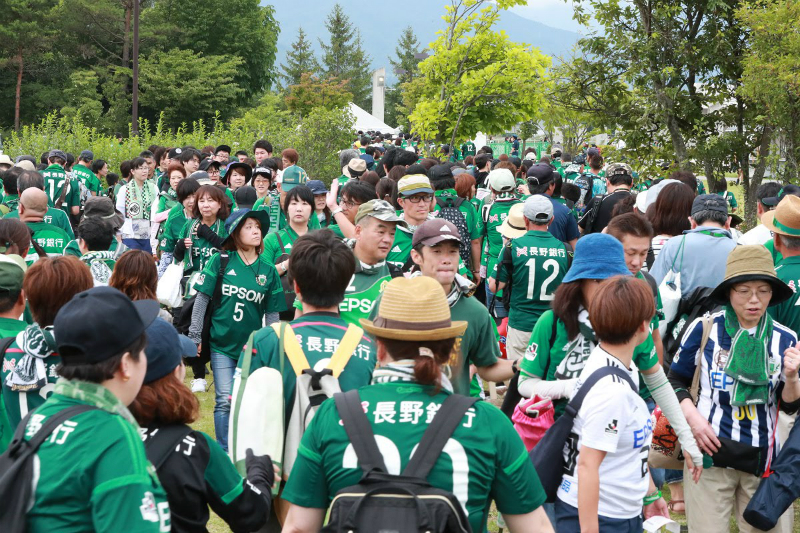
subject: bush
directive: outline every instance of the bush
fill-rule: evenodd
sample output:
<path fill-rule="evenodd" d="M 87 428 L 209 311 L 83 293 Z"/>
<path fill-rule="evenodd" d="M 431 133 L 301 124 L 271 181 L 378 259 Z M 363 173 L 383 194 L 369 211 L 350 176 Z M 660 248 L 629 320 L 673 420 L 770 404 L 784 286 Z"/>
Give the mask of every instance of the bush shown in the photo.
<path fill-rule="evenodd" d="M 193 146 L 199 148 L 208 145 L 229 144 L 233 152 L 244 150 L 252 155 L 253 144 L 259 139 L 266 138 L 272 143 L 277 155 L 284 148 L 294 147 L 301 155 L 300 164 L 312 178 L 329 182 L 340 175 L 338 151 L 349 147 L 355 134 L 353 117 L 347 108 L 337 110 L 315 109 L 303 119 L 284 111 L 279 111 L 269 104 L 248 111 L 243 117 L 222 121 L 217 114 L 211 127 L 202 120 L 182 125 L 174 131 L 164 127 L 163 115 L 154 127 L 145 119 L 139 119 L 139 136 L 130 135 L 120 143 L 114 138 L 84 124 L 80 118 L 67 118 L 52 112 L 38 124 L 25 126 L 18 132 L 11 132 L 4 142 L 3 151 L 12 158 L 25 154 L 34 156 L 38 161 L 41 154 L 55 148 L 77 155 L 83 150 L 88 149 L 95 153 L 95 158 L 106 160 L 113 171 L 118 171 L 121 162 L 135 157 L 152 144 L 170 147 Z"/>

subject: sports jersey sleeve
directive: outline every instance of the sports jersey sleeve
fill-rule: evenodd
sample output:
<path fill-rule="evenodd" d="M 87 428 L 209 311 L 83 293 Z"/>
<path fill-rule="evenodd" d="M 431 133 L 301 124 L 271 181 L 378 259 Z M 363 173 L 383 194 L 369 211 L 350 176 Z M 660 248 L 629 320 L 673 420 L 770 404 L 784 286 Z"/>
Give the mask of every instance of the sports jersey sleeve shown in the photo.
<path fill-rule="evenodd" d="M 197 280 L 195 284 L 195 289 L 200 292 L 212 298 L 216 287 L 217 277 L 219 273 L 220 260 L 220 254 L 216 252 L 208 262 L 203 270 L 201 275 Z"/>
<path fill-rule="evenodd" d="M 74 179 L 68 179 L 69 187 L 67 198 L 63 204 L 68 205 L 71 207 L 80 206 L 80 188 L 78 184 L 78 180 Z M 66 187 L 66 181 L 65 184 Z"/>
<path fill-rule="evenodd" d="M 686 379 L 692 379 L 696 368 L 697 356 L 702 341 L 703 329 L 703 318 L 699 317 L 693 322 L 681 341 L 680 347 L 676 353 L 670 368 L 670 374 L 675 373 Z"/>
<path fill-rule="evenodd" d="M 602 383 L 598 382 L 588 393 L 579 412 L 579 416 L 583 419 L 583 423 L 580 434 L 580 445 L 609 453 L 616 453 L 622 429 L 626 426 L 624 421 L 627 415 L 627 408 L 628 404 L 625 393 L 612 382 L 611 378 L 603 378 Z M 628 387 L 627 383 L 622 386 Z"/>
<path fill-rule="evenodd" d="M 206 445 L 209 449 L 209 459 L 204 475 L 210 507 L 230 526 L 233 531 L 255 531 L 266 522 L 269 508 L 267 497 L 251 485 L 238 473 L 230 459 L 217 442 L 204 433 L 202 433 Z"/>
<path fill-rule="evenodd" d="M 480 367 L 490 366 L 496 363 L 500 356 L 499 346 L 495 339 L 494 332 L 496 326 L 491 316 L 485 312 L 485 320 L 481 323 L 477 323 L 479 330 L 476 336 L 477 342 L 473 343 L 470 352 L 466 354 L 470 363 Z"/>
<path fill-rule="evenodd" d="M 328 400 L 321 405 L 318 412 L 313 418 L 301 440 L 296 461 L 293 466 L 291 475 L 282 493 L 282 498 L 291 503 L 304 507 L 322 509 L 327 508 L 330 500 L 327 481 L 324 468 L 322 450 L 322 436 L 327 428 L 334 423 L 338 424 L 338 415 L 335 411 L 333 400 Z M 341 457 L 337 466 L 341 468 Z"/>
<path fill-rule="evenodd" d="M 658 358 L 654 342 L 652 337 L 652 333 L 649 333 L 646 340 L 635 348 L 633 356 L 633 360 L 639 370 L 649 370 L 658 364 Z"/>
<path fill-rule="evenodd" d="M 552 335 L 552 330 L 554 326 L 555 317 L 552 311 L 548 309 L 539 319 L 534 326 L 529 343 L 524 356 L 520 364 L 520 381 L 524 381 L 527 377 L 538 377 L 542 379 L 547 379 L 546 373 L 549 365 L 550 351 L 550 339 Z"/>
<path fill-rule="evenodd" d="M 491 426 L 495 436 L 496 456 L 496 471 L 491 490 L 491 494 L 496 503 L 498 511 L 505 514 L 525 514 L 533 511 L 542 505 L 546 499 L 546 495 L 524 445 L 508 418 L 495 408 L 487 406 L 492 414 Z"/>
<path fill-rule="evenodd" d="M 282 254 L 282 253 L 277 237 L 277 233 L 270 233 L 264 240 L 264 250 L 263 254 L 272 265 L 276 264 L 277 260 Z"/>
<path fill-rule="evenodd" d="M 120 417 L 113 415 L 107 423 L 117 425 L 116 438 L 112 443 L 106 442 L 107 446 L 103 453 L 98 454 L 92 472 L 94 488 L 90 497 L 92 520 L 92 528 L 97 532 L 117 532 L 122 528 L 130 532 L 158 532 L 169 531 L 169 507 L 162 488 L 147 460 L 141 440 L 132 426 Z"/>
<path fill-rule="evenodd" d="M 495 279 L 499 282 L 506 283 L 508 282 L 511 274 L 507 269 L 505 264 L 503 260 L 507 249 L 510 249 L 509 246 L 504 246 L 501 251 L 495 264 L 494 268 L 490 277 Z"/>
<path fill-rule="evenodd" d="M 269 281 L 266 287 L 264 307 L 265 313 L 274 312 L 281 312 L 287 310 L 285 296 L 279 275 L 275 266 L 267 264 Z"/>
<path fill-rule="evenodd" d="M 465 200 L 459 207 L 464 214 L 468 225 L 469 235 L 471 240 L 479 239 L 481 237 L 482 229 L 480 222 L 480 218 L 476 209 L 472 204 Z"/>

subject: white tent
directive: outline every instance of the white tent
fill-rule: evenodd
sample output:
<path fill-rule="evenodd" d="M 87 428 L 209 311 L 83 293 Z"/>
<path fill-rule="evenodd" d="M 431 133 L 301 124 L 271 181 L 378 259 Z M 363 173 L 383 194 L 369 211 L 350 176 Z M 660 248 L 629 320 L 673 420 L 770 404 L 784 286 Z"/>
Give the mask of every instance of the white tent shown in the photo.
<path fill-rule="evenodd" d="M 358 106 L 351 102 L 349 105 L 349 109 L 355 118 L 355 122 L 354 126 L 356 130 L 365 131 L 377 131 L 381 133 L 387 133 L 396 134 L 400 131 L 396 128 L 392 128 Z"/>

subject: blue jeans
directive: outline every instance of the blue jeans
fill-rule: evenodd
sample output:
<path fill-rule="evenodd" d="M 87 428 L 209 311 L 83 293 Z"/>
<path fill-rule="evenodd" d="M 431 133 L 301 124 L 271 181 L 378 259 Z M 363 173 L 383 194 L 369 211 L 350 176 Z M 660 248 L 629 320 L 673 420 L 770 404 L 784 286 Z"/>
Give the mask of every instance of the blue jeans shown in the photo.
<path fill-rule="evenodd" d="M 503 305 L 501 296 L 494 299 L 494 308 L 490 307 L 494 294 L 489 290 L 488 283 L 485 284 L 486 298 L 486 305 L 490 312 L 490 314 L 496 318 L 500 319 L 504 318 L 508 316 L 508 312 Z"/>
<path fill-rule="evenodd" d="M 151 243 L 149 239 L 122 239 L 122 243 L 128 248 L 138 250 L 142 250 L 148 253 L 152 253 Z"/>
<path fill-rule="evenodd" d="M 558 499 L 555 504 L 556 521 L 553 528 L 559 533 L 580 533 L 581 529 L 579 522 L 578 509 Z M 642 533 L 643 529 L 643 521 L 641 515 L 630 519 L 615 519 L 602 516 L 598 516 L 599 533 Z"/>
<path fill-rule="evenodd" d="M 228 452 L 228 434 L 232 387 L 234 372 L 238 362 L 225 355 L 212 352 L 210 355 L 215 388 L 214 424 L 216 440 L 225 451 Z"/>

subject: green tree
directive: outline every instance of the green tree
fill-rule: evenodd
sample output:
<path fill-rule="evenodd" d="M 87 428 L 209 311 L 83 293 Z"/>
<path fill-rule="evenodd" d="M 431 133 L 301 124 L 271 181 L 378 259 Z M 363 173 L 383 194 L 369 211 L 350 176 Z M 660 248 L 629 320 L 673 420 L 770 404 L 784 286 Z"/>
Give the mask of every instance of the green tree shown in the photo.
<path fill-rule="evenodd" d="M 73 72 L 70 77 L 70 84 L 65 91 L 65 95 L 67 100 L 67 105 L 61 109 L 61 114 L 66 117 L 77 117 L 85 124 L 98 124 L 103 113 L 103 106 L 101 101 L 97 98 L 98 94 L 99 78 L 96 72 L 91 70 L 84 72 Z"/>
<path fill-rule="evenodd" d="M 163 28 L 162 41 L 156 43 L 161 50 L 176 48 L 196 52 L 208 57 L 215 56 L 241 59 L 240 67 L 232 73 L 234 81 L 242 91 L 237 94 L 236 103 L 241 105 L 270 88 L 276 77 L 274 67 L 277 50 L 277 40 L 280 29 L 275 19 L 273 6 L 261 6 L 258 0 L 183 0 L 177 5 L 173 2 L 156 2 L 154 8 L 147 11 L 147 22 Z"/>
<path fill-rule="evenodd" d="M 20 126 L 20 112 L 23 80 L 25 72 L 30 69 L 31 63 L 36 61 L 36 57 L 40 55 L 50 47 L 57 28 L 53 24 L 51 13 L 55 10 L 57 2 L 53 0 L 4 0 L 2 4 L 3 21 L 0 25 L 0 61 L 6 69 L 13 70 L 15 79 L 14 118 L 14 129 L 18 130 Z"/>
<path fill-rule="evenodd" d="M 288 109 L 303 116 L 308 115 L 311 110 L 320 107 L 328 109 L 344 108 L 352 99 L 352 95 L 348 90 L 347 81 L 340 81 L 334 78 L 320 79 L 310 73 L 302 73 L 300 83 L 289 86 L 285 100 Z"/>
<path fill-rule="evenodd" d="M 407 84 L 404 104 L 413 111 L 409 117 L 414 131 L 423 137 L 453 146 L 457 138 L 470 137 L 478 131 L 502 131 L 536 114 L 545 101 L 543 97 L 547 82 L 545 72 L 550 59 L 531 47 L 511 42 L 505 33 L 491 30 L 499 18 L 500 10 L 521 4 L 524 0 L 451 0 L 444 17 L 446 27 L 432 44 L 432 55 L 419 64 L 420 76 Z"/>
<path fill-rule="evenodd" d="M 409 124 L 408 118 L 409 110 L 403 106 L 403 98 L 404 84 L 412 81 L 419 73 L 420 54 L 423 51 L 411 26 L 407 26 L 403 31 L 395 49 L 395 58 L 390 57 L 389 62 L 398 79 L 397 83 L 392 87 L 387 87 L 386 94 L 385 117 L 386 123 L 390 125 L 401 126 L 408 130 Z"/>
<path fill-rule="evenodd" d="M 140 61 L 140 95 L 141 115 L 155 122 L 161 113 L 166 124 L 170 126 L 177 126 L 188 120 L 210 119 L 215 116 L 216 111 L 223 109 L 231 109 L 243 91 L 234 81 L 234 74 L 242 68 L 243 61 L 239 57 L 217 56 L 207 56 L 187 50 L 174 49 L 166 52 L 155 52 Z"/>
<path fill-rule="evenodd" d="M 320 66 L 311 47 L 311 43 L 308 39 L 304 30 L 300 26 L 297 39 L 292 45 L 292 49 L 287 52 L 286 63 L 281 65 L 280 77 L 284 80 L 286 86 L 296 85 L 300 83 L 302 75 L 306 73 L 317 74 L 320 70 Z"/>
<path fill-rule="evenodd" d="M 322 62 L 325 76 L 347 81 L 349 90 L 352 94 L 354 103 L 365 109 L 369 107 L 371 100 L 371 80 L 370 59 L 364 50 L 361 41 L 360 32 L 356 29 L 340 4 L 336 3 L 325 21 L 325 26 L 331 36 L 327 43 L 319 39 L 323 51 Z"/>
<path fill-rule="evenodd" d="M 778 132 L 783 141 L 783 155 L 786 161 L 783 178 L 790 182 L 799 179 L 800 153 L 800 37 L 795 29 L 800 18 L 800 2 L 796 0 L 784 0 L 779 2 L 771 0 L 757 6 L 744 4 L 737 13 L 737 19 L 750 30 L 750 47 L 743 61 L 742 84 L 740 94 L 763 115 L 764 119 Z"/>
<path fill-rule="evenodd" d="M 329 109 L 324 107 L 318 107 L 311 110 L 302 120 L 299 127 L 294 129 L 295 136 L 292 140 L 292 145 L 302 156 L 302 165 L 310 177 L 322 180 L 328 184 L 342 173 L 339 165 L 338 152 L 344 147 L 349 146 L 355 134 L 354 124 L 355 120 L 346 107 Z"/>

